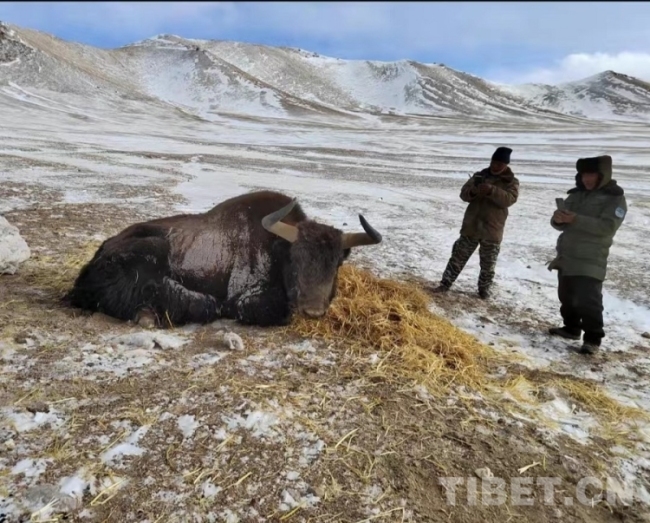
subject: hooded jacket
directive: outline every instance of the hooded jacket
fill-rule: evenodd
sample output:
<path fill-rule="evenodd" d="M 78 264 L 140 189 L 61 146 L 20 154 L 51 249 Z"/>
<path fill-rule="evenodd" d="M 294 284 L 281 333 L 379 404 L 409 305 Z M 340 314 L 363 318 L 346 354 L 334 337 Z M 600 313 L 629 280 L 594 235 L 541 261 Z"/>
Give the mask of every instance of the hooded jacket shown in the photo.
<path fill-rule="evenodd" d="M 519 182 L 509 167 L 502 173 L 498 175 L 491 174 L 490 167 L 474 174 L 463 186 L 460 193 L 460 198 L 464 201 L 469 203 L 465 213 L 460 234 L 475 240 L 485 240 L 498 243 L 502 242 L 505 225 L 509 212 L 508 208 L 517 202 L 519 191 Z M 491 193 L 486 196 L 479 196 L 474 192 L 481 181 L 491 186 Z"/>
<path fill-rule="evenodd" d="M 627 207 L 623 189 L 612 178 L 612 160 L 610 156 L 601 156 L 597 157 L 579 159 L 576 166 L 578 172 L 575 177 L 576 187 L 568 191 L 569 196 L 565 200 L 566 209 L 577 214 L 573 224 L 556 224 L 551 217 L 551 226 L 562 232 L 557 241 L 556 247 L 557 257 L 549 264 L 549 270 L 560 269 L 563 276 L 588 276 L 602 281 L 606 279 L 607 261 L 614 236 L 623 222 L 627 212 Z M 600 180 L 595 190 L 587 191 L 580 178 L 584 172 L 599 172 Z"/>

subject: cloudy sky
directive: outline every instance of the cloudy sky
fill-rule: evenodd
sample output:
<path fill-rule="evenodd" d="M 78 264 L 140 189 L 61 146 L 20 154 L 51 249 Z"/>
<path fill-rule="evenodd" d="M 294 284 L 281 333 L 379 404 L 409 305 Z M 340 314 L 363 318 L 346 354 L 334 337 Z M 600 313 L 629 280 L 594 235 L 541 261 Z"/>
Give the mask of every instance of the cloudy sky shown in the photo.
<path fill-rule="evenodd" d="M 235 40 L 272 45 L 293 46 L 340 58 L 382 60 L 412 59 L 428 63 L 437 62 L 496 81 L 557 83 L 581 78 L 610 69 L 650 81 L 650 2 L 538 2 L 448 2 L 413 3 L 373 2 L 172 2 L 80 2 L 2 2 L 0 6 L 0 20 L 51 33 L 61 38 L 107 48 L 116 47 L 162 33 L 169 33 L 190 38 Z"/>

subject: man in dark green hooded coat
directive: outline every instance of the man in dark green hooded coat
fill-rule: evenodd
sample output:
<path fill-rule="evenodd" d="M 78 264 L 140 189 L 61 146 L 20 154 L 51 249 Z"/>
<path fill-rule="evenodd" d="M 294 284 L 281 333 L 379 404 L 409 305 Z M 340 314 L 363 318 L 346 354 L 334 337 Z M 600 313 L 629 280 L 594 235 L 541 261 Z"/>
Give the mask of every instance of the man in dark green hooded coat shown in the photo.
<path fill-rule="evenodd" d="M 565 326 L 550 329 L 549 333 L 569 339 L 579 340 L 584 331 L 581 353 L 592 354 L 597 351 L 605 334 L 603 328 L 602 284 L 606 276 L 608 256 L 613 239 L 628 212 L 623 189 L 612 178 L 612 159 L 609 155 L 587 158 L 582 158 L 577 161 L 576 187 L 568 191 L 569 196 L 564 201 L 564 210 L 556 210 L 551 220 L 551 225 L 561 232 L 556 245 L 557 256 L 549 265 L 549 270 L 558 270 L 558 296 L 561 303 L 560 311 Z"/>

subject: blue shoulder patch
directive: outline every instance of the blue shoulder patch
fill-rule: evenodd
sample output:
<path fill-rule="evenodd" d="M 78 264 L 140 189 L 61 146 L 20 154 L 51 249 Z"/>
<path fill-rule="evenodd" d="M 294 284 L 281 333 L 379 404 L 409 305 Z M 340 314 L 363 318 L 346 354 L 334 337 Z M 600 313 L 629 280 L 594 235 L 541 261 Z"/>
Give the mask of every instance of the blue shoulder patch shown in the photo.
<path fill-rule="evenodd" d="M 617 207 L 615 211 L 615 214 L 618 218 L 623 219 L 626 213 L 625 209 L 621 207 Z"/>

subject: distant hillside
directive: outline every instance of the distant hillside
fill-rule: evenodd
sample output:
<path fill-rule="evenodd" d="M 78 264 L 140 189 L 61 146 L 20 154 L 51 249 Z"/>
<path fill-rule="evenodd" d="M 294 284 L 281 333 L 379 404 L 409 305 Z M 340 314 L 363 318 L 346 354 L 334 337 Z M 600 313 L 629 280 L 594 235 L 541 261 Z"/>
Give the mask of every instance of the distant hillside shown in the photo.
<path fill-rule="evenodd" d="M 534 107 L 518 97 L 494 87 L 479 78 L 436 64 L 423 64 L 411 61 L 387 62 L 344 60 L 322 56 L 302 50 L 220 41 L 192 41 L 216 56 L 259 79 L 299 98 L 350 111 L 447 116 L 465 115 L 470 116 L 550 116 L 550 111 Z"/>
<path fill-rule="evenodd" d="M 222 41 L 199 41 L 168 35 L 161 35 L 117 49 L 105 50 L 65 41 L 38 31 L 0 24 L 0 90 L 5 96 L 20 97 L 29 89 L 60 93 L 68 93 L 110 101 L 135 100 L 176 106 L 207 119 L 225 112 L 253 116 L 285 117 L 289 116 L 387 114 L 451 117 L 572 120 L 576 119 L 648 121 L 650 117 L 650 85 L 635 78 L 608 72 L 577 82 L 558 86 L 536 85 L 500 86 L 439 64 L 424 64 L 412 61 L 385 62 L 335 59 L 302 50 Z"/>
<path fill-rule="evenodd" d="M 639 79 L 612 71 L 606 71 L 599 74 L 577 81 L 565 83 L 555 86 L 535 84 L 508 87 L 503 88 L 516 95 L 527 99 L 537 106 L 571 115 L 579 116 L 593 119 L 616 120 L 650 120 L 650 84 Z"/>

